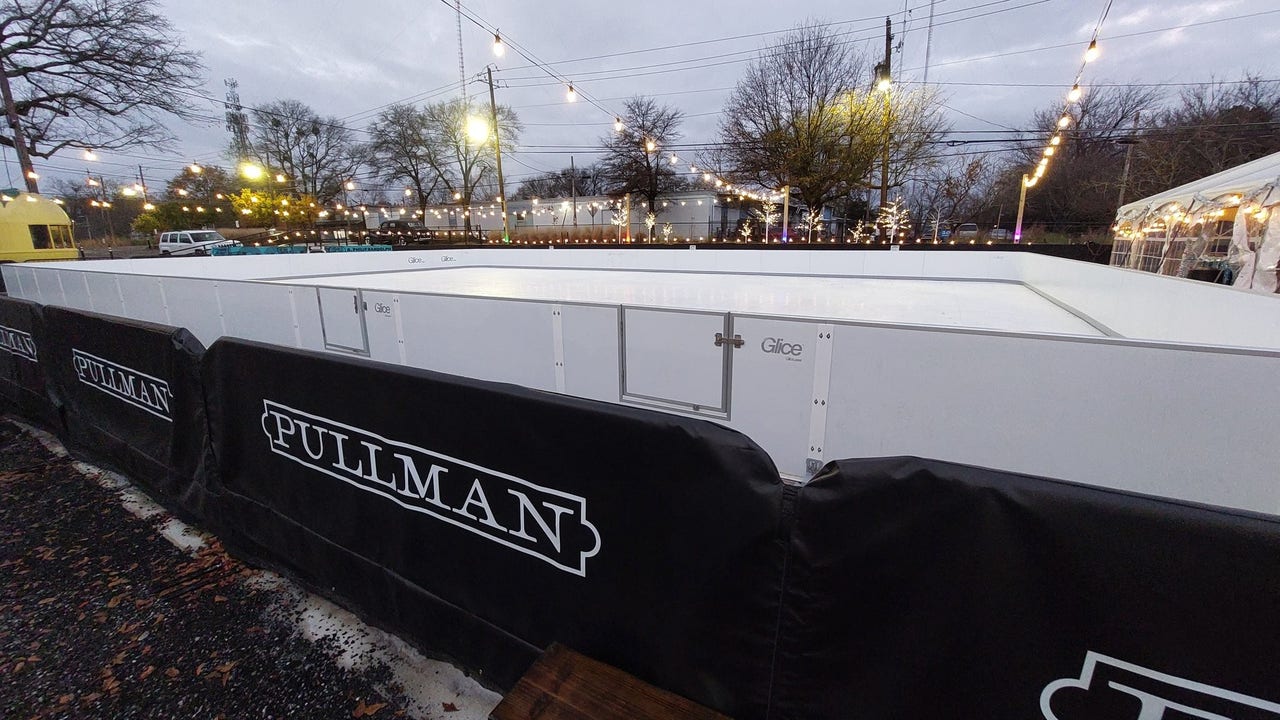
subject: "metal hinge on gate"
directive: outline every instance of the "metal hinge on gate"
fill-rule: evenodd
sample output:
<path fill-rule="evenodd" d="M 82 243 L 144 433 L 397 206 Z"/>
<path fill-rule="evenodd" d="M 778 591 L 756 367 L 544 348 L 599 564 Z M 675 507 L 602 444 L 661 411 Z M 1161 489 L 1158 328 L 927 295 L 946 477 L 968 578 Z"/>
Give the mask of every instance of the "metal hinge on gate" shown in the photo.
<path fill-rule="evenodd" d="M 727 338 L 721 333 L 717 332 L 715 335 L 715 346 L 719 347 L 724 345 L 729 344 L 736 348 L 740 348 L 745 344 L 741 336 L 736 334 L 731 338 Z"/>

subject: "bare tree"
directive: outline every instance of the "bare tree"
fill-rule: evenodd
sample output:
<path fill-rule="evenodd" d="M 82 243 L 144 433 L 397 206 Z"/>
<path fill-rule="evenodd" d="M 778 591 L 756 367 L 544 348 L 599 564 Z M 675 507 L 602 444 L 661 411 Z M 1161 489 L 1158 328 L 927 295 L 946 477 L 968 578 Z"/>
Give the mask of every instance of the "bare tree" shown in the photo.
<path fill-rule="evenodd" d="M 1135 118 L 1154 116 L 1161 97 L 1157 89 L 1133 85 L 1114 85 L 1087 91 L 1070 110 L 1067 128 L 1060 131 L 1057 122 L 1064 115 L 1060 105 L 1037 112 L 1032 123 L 1040 131 L 1023 137 L 1013 149 L 1014 160 L 1005 172 L 1003 201 L 1009 204 L 1017 203 L 1020 176 L 1033 170 L 1041 157 L 1046 143 L 1057 133 L 1061 138 L 1047 172 L 1027 194 L 1024 225 L 1041 224 L 1056 232 L 1081 233 L 1109 226 L 1114 217 L 1127 142 L 1132 138 Z"/>
<path fill-rule="evenodd" d="M 427 204 L 443 198 L 441 175 L 435 169 L 443 164 L 442 158 L 433 155 L 441 150 L 440 145 L 432 136 L 434 131 L 427 113 L 410 105 L 394 105 L 380 113 L 369 129 L 371 139 L 364 147 L 364 162 L 381 178 L 388 181 L 405 181 L 416 195 L 419 212 L 425 216 Z"/>
<path fill-rule="evenodd" d="M 1132 176 L 1133 197 L 1139 197 L 1210 175 L 1280 150 L 1280 82 L 1264 80 L 1247 74 L 1240 82 L 1193 86 L 1183 91 L 1175 102 L 1157 114 L 1141 133 L 1135 151 L 1135 171 Z"/>
<path fill-rule="evenodd" d="M 869 87 L 871 78 L 865 56 L 822 24 L 813 22 L 797 27 L 775 45 L 765 49 L 749 67 L 726 104 L 720 126 L 721 144 L 699 160 L 736 180 L 774 190 L 787 185 L 809 207 L 818 209 L 871 183 L 888 142 L 891 155 L 891 185 L 899 185 L 912 166 L 925 158 L 925 151 L 945 127 L 935 90 L 876 92 Z"/>
<path fill-rule="evenodd" d="M 139 145 L 165 146 L 174 138 L 160 121 L 167 114 L 189 122 L 201 119 L 189 96 L 201 88 L 203 68 L 198 54 L 184 50 L 169 21 L 157 13 L 154 0 L 0 0 L 0 88 L 11 101 L 19 122 L 0 132 L 0 144 L 18 149 L 20 156 L 48 157 L 67 147 L 116 149 Z M 29 179 L 29 190 L 38 191 L 34 179 Z M 22 142 L 16 141 L 16 131 L 22 131 Z"/>
<path fill-rule="evenodd" d="M 679 127 L 684 114 L 673 107 L 657 104 L 652 98 L 636 96 L 626 101 L 622 117 L 623 129 L 600 139 L 605 154 L 600 162 L 601 172 L 605 179 L 605 186 L 610 194 L 617 195 L 632 193 L 642 196 L 649 211 L 654 211 L 657 199 L 662 195 L 683 189 L 688 185 L 677 173 L 671 148 L 682 136 Z"/>
<path fill-rule="evenodd" d="M 425 155 L 449 195 L 466 207 L 470 206 L 474 200 L 490 197 L 491 181 L 496 172 L 496 156 L 493 141 L 493 129 L 490 124 L 491 113 L 469 106 L 459 99 L 427 105 L 423 110 L 428 129 L 428 137 L 434 147 Z M 521 128 L 517 115 L 508 106 L 498 106 L 497 111 L 501 144 L 506 149 L 516 148 Z M 468 212 L 464 212 L 464 228 L 469 236 L 473 219 Z"/>
<path fill-rule="evenodd" d="M 270 174 L 281 173 L 297 193 L 314 196 L 324 203 L 339 195 L 359 163 L 357 150 L 352 132 L 333 117 L 323 118 L 308 106 L 296 100 L 280 100 L 251 108 L 253 121 L 250 140 L 250 154 L 267 167 Z"/>
<path fill-rule="evenodd" d="M 925 168 L 912 184 L 912 192 L 909 198 L 910 204 L 924 220 L 942 223 L 984 220 L 998 200 L 993 191 L 998 181 L 1001 169 L 995 156 L 988 153 L 975 156 L 963 156 Z"/>
<path fill-rule="evenodd" d="M 568 197 L 575 193 L 579 196 L 588 196 L 605 194 L 607 189 L 599 167 L 594 165 L 574 169 L 566 168 L 534 177 L 524 181 L 513 195 L 513 199 L 524 199 Z"/>

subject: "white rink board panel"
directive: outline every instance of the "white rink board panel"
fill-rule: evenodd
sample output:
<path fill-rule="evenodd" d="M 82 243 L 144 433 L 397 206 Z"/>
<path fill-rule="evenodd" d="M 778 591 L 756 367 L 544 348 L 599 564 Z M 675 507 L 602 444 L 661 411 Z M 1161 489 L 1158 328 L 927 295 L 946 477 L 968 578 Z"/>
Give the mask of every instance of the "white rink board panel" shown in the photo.
<path fill-rule="evenodd" d="M 163 279 L 155 276 L 117 275 L 116 280 L 123 303 L 125 315 L 130 318 L 160 324 L 168 324 L 168 318 L 164 305 L 164 298 L 161 286 Z"/>
<path fill-rule="evenodd" d="M 718 416 L 726 413 L 725 381 L 728 349 L 715 344 L 716 334 L 725 334 L 727 318 L 723 313 L 702 313 L 627 307 L 623 309 L 623 399 L 643 404 L 654 402 L 698 413 L 709 412 Z"/>
<path fill-rule="evenodd" d="M 406 365 L 478 379 L 512 383 L 535 389 L 555 391 L 555 354 L 553 344 L 553 310 L 549 304 L 416 295 L 400 295 Z"/>
<path fill-rule="evenodd" d="M 815 365 L 819 360 L 816 351 L 816 335 L 822 324 L 751 317 L 733 319 L 733 333 L 742 337 L 744 345 L 733 353 L 732 364 L 731 426 L 747 435 L 768 452 L 781 473 L 796 478 L 806 477 L 806 459 L 819 453 L 817 447 L 810 451 L 808 440 L 815 399 L 811 392 L 814 382 Z"/>
<path fill-rule="evenodd" d="M 1081 341 L 861 326 L 836 326 L 825 453 L 828 458 L 915 455 L 1274 514 L 1280 513 L 1280 484 L 1275 481 L 1275 468 L 1280 465 L 1280 447 L 1259 435 L 1274 424 L 1280 389 L 1274 382 L 1215 382 L 1208 378 L 1274 378 L 1280 375 L 1280 358 L 1259 354 L 1197 351 L 1170 346 L 1139 346 L 1115 341 Z"/>
<path fill-rule="evenodd" d="M 89 290 L 94 311 L 100 313 L 111 315 L 123 315 L 123 303 L 118 283 L 114 274 L 93 272 L 95 273 L 83 273 L 86 284 Z"/>
<path fill-rule="evenodd" d="M 55 270 L 35 272 L 35 284 L 42 302 L 46 304 L 62 306 L 66 305 L 59 277 L 59 272 Z"/>
<path fill-rule="evenodd" d="M 94 311 L 90 289 L 87 283 L 87 276 L 83 273 L 61 271 L 58 275 L 66 306 L 75 309 L 87 311 Z"/>
<path fill-rule="evenodd" d="M 218 286 L 219 303 L 222 314 L 222 321 L 227 336 L 293 347 L 298 347 L 298 335 L 293 312 L 294 289 L 284 286 L 254 283 L 220 282 Z M 309 299 L 313 306 L 316 302 L 314 289 L 301 290 L 302 296 L 299 305 Z"/>
<path fill-rule="evenodd" d="M 197 281 L 189 279 L 163 279 L 162 283 L 169 320 L 169 324 L 188 329 L 206 348 L 224 334 L 219 311 L 218 283 L 212 281 Z"/>
<path fill-rule="evenodd" d="M 568 305 L 563 305 L 560 311 L 562 315 L 562 343 L 565 384 L 564 392 L 571 395 L 608 402 L 618 402 L 620 397 L 619 330 L 620 317 L 618 308 Z"/>
<path fill-rule="evenodd" d="M 914 324 L 1098 336 L 1102 333 L 1083 320 L 1017 283 L 879 278 L 561 269 L 461 267 L 440 270 L 326 277 L 323 284 L 404 292 L 532 300 L 551 302 L 619 305 L 876 322 Z"/>
<path fill-rule="evenodd" d="M 386 363 L 403 364 L 402 345 L 398 327 L 400 322 L 398 297 L 390 293 L 370 291 L 363 293 L 365 327 L 370 359 Z"/>

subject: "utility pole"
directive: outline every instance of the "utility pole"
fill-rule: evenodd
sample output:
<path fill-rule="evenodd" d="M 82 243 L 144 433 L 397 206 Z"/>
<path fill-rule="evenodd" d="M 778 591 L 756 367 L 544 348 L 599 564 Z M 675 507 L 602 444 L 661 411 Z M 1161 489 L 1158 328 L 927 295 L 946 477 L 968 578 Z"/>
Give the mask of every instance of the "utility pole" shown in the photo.
<path fill-rule="evenodd" d="M 461 0 L 455 0 L 454 4 L 455 8 L 458 46 L 458 62 L 460 78 L 460 87 L 464 110 L 469 106 L 469 102 L 467 91 L 463 47 Z"/>
<path fill-rule="evenodd" d="M 891 62 L 892 42 L 893 38 L 890 17 L 886 17 L 885 24 L 885 51 L 882 63 L 877 64 L 876 69 L 877 88 L 884 93 L 885 103 L 885 140 L 882 154 L 881 171 L 880 206 L 882 212 L 887 205 L 888 197 L 890 148 L 892 133 L 891 124 L 892 120 L 890 92 L 891 86 Z M 887 231 L 880 222 L 879 238 L 882 242 L 886 240 Z"/>
<path fill-rule="evenodd" d="M 139 183 L 142 189 L 143 205 L 143 211 L 148 210 L 149 202 L 149 195 L 143 171 L 143 167 L 140 163 L 138 167 L 139 175 Z M 147 242 L 147 248 L 151 249 L 151 239 L 149 238 Z M 157 231 L 153 230 L 153 234 Z"/>
<path fill-rule="evenodd" d="M 1137 132 L 1139 125 L 1140 112 L 1135 112 L 1135 116 L 1133 126 L 1133 136 L 1124 141 L 1127 146 L 1124 166 L 1121 178 L 1117 203 L 1117 208 L 1122 207 L 1124 204 L 1128 178 L 1130 173 L 1131 165 L 1131 159 L 1133 147 L 1137 144 Z"/>
<path fill-rule="evenodd" d="M 573 224 L 576 229 L 578 224 L 578 220 L 576 200 L 576 168 L 574 160 L 574 156 L 571 155 L 571 190 L 572 204 Z"/>
<path fill-rule="evenodd" d="M 928 30 L 926 44 L 926 52 L 924 65 L 923 84 L 927 85 L 931 55 L 931 48 L 933 35 L 936 4 L 937 0 L 930 0 L 930 7 L 928 25 Z"/>
<path fill-rule="evenodd" d="M 491 113 L 494 137 L 497 176 L 498 180 L 502 215 L 503 219 L 503 242 L 510 243 L 509 225 L 507 209 L 507 202 L 502 165 L 498 119 L 491 67 L 487 67 L 486 71 L 488 80 L 491 103 Z"/>
<path fill-rule="evenodd" d="M 13 143 L 28 192 L 34 194 L 39 192 L 36 174 L 27 147 L 26 140 L 13 96 L 7 72 L 0 63 L 0 89 L 5 107 L 6 114 L 12 133 Z"/>

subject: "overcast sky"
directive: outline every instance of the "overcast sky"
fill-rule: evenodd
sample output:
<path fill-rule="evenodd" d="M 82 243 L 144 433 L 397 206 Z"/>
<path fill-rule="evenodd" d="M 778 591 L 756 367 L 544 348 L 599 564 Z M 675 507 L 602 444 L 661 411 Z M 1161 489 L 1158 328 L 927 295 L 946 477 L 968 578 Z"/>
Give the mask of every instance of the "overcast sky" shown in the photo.
<path fill-rule="evenodd" d="M 464 18 L 462 32 L 466 75 L 471 78 L 493 63 L 499 102 L 515 108 L 527 128 L 506 169 L 512 185 L 533 173 L 568 166 L 570 153 L 583 164 L 629 95 L 652 95 L 686 112 L 685 142 L 714 141 L 718 111 L 754 52 L 776 40 L 772 34 L 806 19 L 823 20 L 874 56 L 883 52 L 883 18 L 890 15 L 902 50 L 893 57 L 898 80 L 920 81 L 924 74 L 930 0 L 898 0 L 739 0 L 735 3 L 701 0 L 652 0 L 631 5 L 574 0 L 465 0 L 464 7 L 598 100 L 604 111 L 586 102 L 565 103 L 565 87 L 512 51 L 499 60 L 491 54 L 492 36 Z M 452 0 L 223 0 L 159 0 L 159 6 L 208 67 L 208 93 L 221 99 L 224 78 L 237 78 L 244 106 L 295 98 L 359 131 L 379 108 L 391 103 L 458 96 L 458 35 Z M 928 79 L 942 87 L 955 129 L 1025 128 L 1031 113 L 1059 100 L 1069 88 L 1106 0 L 936 0 Z M 1236 80 L 1249 71 L 1266 78 L 1280 78 L 1280 9 L 1275 0 L 1115 0 L 1101 32 L 1102 57 L 1085 70 L 1084 82 L 1192 83 L 1217 79 Z M 181 139 L 178 154 L 165 157 L 148 150 L 104 155 L 93 170 L 125 180 L 143 163 L 153 187 L 192 160 L 223 164 L 228 138 L 220 121 L 203 126 L 170 125 Z M 77 153 L 48 164 L 54 173 L 85 165 Z M 193 97 L 193 105 L 220 119 L 222 107 Z M 487 87 L 472 82 L 467 92 L 487 97 Z"/>

